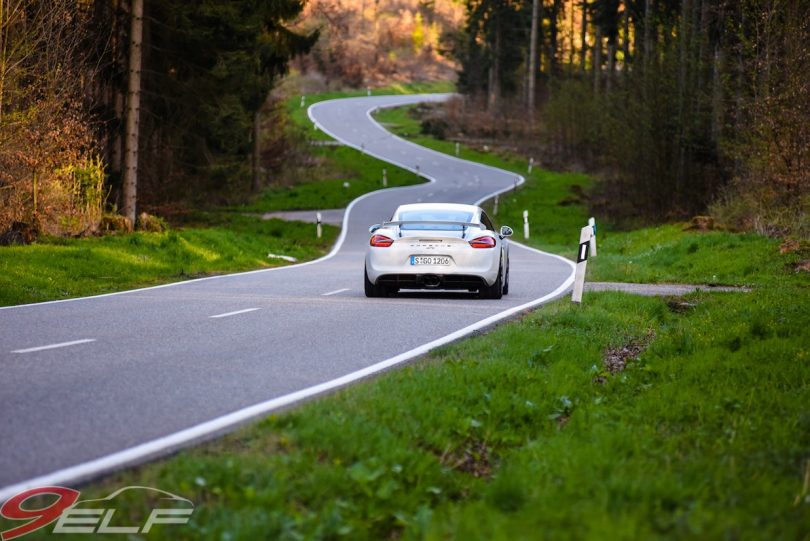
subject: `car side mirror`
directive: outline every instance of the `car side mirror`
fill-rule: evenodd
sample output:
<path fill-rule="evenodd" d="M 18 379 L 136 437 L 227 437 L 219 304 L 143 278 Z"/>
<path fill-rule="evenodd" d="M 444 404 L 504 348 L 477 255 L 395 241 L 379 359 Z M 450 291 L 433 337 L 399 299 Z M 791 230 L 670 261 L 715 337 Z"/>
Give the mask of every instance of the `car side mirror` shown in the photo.
<path fill-rule="evenodd" d="M 512 229 L 508 226 L 502 226 L 500 230 L 500 235 L 503 237 L 511 237 L 514 233 Z"/>
<path fill-rule="evenodd" d="M 370 227 L 369 230 L 370 233 L 373 233 L 382 227 L 381 224 L 375 224 Z"/>

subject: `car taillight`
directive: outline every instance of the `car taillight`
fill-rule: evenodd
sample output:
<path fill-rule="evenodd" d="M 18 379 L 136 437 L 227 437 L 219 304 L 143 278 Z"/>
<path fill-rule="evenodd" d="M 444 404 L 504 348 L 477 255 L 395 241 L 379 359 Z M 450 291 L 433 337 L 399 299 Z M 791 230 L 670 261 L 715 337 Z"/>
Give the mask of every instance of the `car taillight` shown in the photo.
<path fill-rule="evenodd" d="M 482 236 L 469 241 L 469 244 L 474 248 L 493 248 L 496 246 L 496 242 L 494 238 L 490 236 Z"/>
<path fill-rule="evenodd" d="M 371 237 L 370 241 L 370 245 L 374 247 L 390 247 L 394 241 L 390 238 L 383 235 L 376 234 Z"/>

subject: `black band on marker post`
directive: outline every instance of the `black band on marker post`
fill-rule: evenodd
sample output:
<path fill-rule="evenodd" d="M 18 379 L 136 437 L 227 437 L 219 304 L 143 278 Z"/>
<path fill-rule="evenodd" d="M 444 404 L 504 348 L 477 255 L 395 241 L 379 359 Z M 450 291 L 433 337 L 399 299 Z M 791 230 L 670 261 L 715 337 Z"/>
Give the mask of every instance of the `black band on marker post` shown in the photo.
<path fill-rule="evenodd" d="M 586 241 L 579 245 L 579 250 L 577 256 L 577 263 L 583 262 L 588 260 L 590 241 Z"/>

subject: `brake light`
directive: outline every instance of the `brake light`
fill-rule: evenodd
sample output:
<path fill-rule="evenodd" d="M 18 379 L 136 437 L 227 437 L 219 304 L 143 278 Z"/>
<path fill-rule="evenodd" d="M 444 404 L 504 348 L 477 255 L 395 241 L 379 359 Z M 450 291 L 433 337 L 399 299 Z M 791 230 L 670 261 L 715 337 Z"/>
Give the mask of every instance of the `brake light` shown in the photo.
<path fill-rule="evenodd" d="M 490 236 L 482 236 L 469 241 L 472 248 L 493 248 L 496 246 L 496 242 L 494 238 Z"/>
<path fill-rule="evenodd" d="M 370 242 L 370 246 L 377 247 L 390 247 L 394 241 L 390 238 L 383 235 L 376 234 L 371 237 Z"/>

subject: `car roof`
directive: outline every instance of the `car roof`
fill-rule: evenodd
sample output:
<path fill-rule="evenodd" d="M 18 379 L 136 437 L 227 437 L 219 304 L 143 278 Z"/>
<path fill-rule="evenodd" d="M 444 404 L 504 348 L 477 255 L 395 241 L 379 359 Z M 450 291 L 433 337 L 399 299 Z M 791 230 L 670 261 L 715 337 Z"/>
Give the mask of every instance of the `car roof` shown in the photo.
<path fill-rule="evenodd" d="M 470 212 L 475 216 L 481 211 L 480 207 L 473 205 L 450 203 L 417 203 L 415 204 L 410 204 L 400 205 L 395 212 L 395 216 L 404 211 L 435 210 L 445 210 L 459 212 Z"/>

